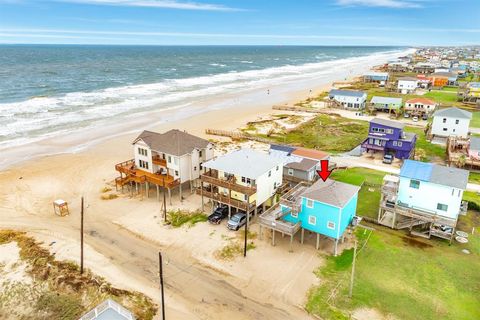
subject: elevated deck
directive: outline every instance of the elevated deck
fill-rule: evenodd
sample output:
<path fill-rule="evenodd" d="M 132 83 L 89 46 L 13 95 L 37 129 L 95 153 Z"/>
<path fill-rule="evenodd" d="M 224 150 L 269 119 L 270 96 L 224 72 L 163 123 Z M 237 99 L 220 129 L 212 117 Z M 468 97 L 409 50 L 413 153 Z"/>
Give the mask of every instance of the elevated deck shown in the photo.
<path fill-rule="evenodd" d="M 259 216 L 259 223 L 264 227 L 292 236 L 299 230 L 301 226 L 300 222 L 296 223 L 292 223 L 281 219 L 287 212 L 282 212 L 281 206 L 275 205 L 263 213 Z"/>
<path fill-rule="evenodd" d="M 147 182 L 152 184 L 171 189 L 179 185 L 179 179 L 175 179 L 173 176 L 166 174 L 152 173 L 136 168 L 134 160 L 132 159 L 115 165 L 116 171 L 120 172 L 121 176 L 115 180 L 118 185 L 122 186 L 127 184 L 131 182 L 139 183 L 143 183 Z"/>
<path fill-rule="evenodd" d="M 249 204 L 245 201 L 240 201 L 236 199 L 232 198 L 227 195 L 221 194 L 222 193 L 213 192 L 209 189 L 205 188 L 197 188 L 196 190 L 196 194 L 206 197 L 226 205 L 228 205 L 244 211 L 248 211 L 250 212 L 255 209 L 256 205 L 256 202 L 252 202 Z"/>
<path fill-rule="evenodd" d="M 251 196 L 257 192 L 257 188 L 254 186 L 246 186 L 236 183 L 235 178 L 233 177 L 229 179 L 221 178 L 218 176 L 218 172 L 208 171 L 200 176 L 202 183 L 207 183 L 216 186 L 225 188 L 230 190 L 239 192 L 246 195 Z"/>

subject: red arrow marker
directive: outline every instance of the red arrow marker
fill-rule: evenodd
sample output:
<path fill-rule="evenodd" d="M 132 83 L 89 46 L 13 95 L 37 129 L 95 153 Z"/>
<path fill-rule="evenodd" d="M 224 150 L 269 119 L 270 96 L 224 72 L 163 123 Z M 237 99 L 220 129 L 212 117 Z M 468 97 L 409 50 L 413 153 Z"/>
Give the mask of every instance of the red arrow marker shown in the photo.
<path fill-rule="evenodd" d="M 321 170 L 317 170 L 317 172 L 321 179 L 325 182 L 328 178 L 332 172 L 334 170 L 329 171 L 328 169 L 329 165 L 329 160 L 321 160 Z"/>

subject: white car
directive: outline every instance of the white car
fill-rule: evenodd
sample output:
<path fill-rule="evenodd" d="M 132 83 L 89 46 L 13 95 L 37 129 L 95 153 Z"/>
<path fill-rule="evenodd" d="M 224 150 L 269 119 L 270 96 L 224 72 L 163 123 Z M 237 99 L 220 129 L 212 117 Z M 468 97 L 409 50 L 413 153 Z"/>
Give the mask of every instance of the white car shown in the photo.
<path fill-rule="evenodd" d="M 413 122 L 418 122 L 419 120 L 417 116 L 414 116 L 412 119 Z"/>

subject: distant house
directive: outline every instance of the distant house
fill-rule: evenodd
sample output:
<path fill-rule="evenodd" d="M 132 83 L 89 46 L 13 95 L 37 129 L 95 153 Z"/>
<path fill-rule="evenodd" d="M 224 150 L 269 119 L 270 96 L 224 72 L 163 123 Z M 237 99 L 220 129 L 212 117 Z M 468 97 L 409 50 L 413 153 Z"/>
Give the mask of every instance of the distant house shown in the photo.
<path fill-rule="evenodd" d="M 281 197 L 279 206 L 272 207 L 260 216 L 260 224 L 261 228 L 271 229 L 273 236 L 272 241 L 275 241 L 274 235 L 276 231 L 282 232 L 284 234 L 290 235 L 292 241 L 295 233 L 301 228 L 301 241 L 303 244 L 304 234 L 304 229 L 316 233 L 317 237 L 316 247 L 319 248 L 320 235 L 326 236 L 334 241 L 334 254 L 337 255 L 337 247 L 338 241 L 342 239 L 348 226 L 351 224 L 356 212 L 358 194 L 360 187 L 328 179 L 325 181 L 319 180 L 311 186 L 300 184 Z"/>
<path fill-rule="evenodd" d="M 316 181 L 318 176 L 316 172 L 320 167 L 320 160 L 329 160 L 329 154 L 321 151 L 311 149 L 271 144 L 269 152 L 271 156 L 281 159 L 283 163 L 283 180 L 290 182 L 292 185 L 301 182 L 308 182 L 310 183 Z"/>
<path fill-rule="evenodd" d="M 457 84 L 458 75 L 454 73 L 448 72 L 436 72 L 428 76 L 428 80 L 429 78 L 431 80 L 434 87 L 440 87 L 452 85 L 452 86 Z"/>
<path fill-rule="evenodd" d="M 416 64 L 413 66 L 413 72 L 420 73 L 424 73 L 422 74 L 434 72 L 435 66 L 435 65 L 431 63 L 425 62 L 421 62 Z"/>
<path fill-rule="evenodd" d="M 215 202 L 228 206 L 230 214 L 232 208 L 250 213 L 256 212 L 259 206 L 271 205 L 274 203 L 277 190 L 282 184 L 283 163 L 281 159 L 272 156 L 266 153 L 246 148 L 234 151 L 218 157 L 204 163 L 205 172 L 201 176 L 201 187 L 196 192 L 202 196 L 202 209 L 204 204 L 203 197 L 208 198 Z"/>
<path fill-rule="evenodd" d="M 431 134 L 435 136 L 448 137 L 450 136 L 467 137 L 469 132 L 469 127 L 470 121 L 472 117 L 472 113 L 455 107 L 448 108 L 439 110 L 434 113 L 432 126 L 431 130 Z"/>
<path fill-rule="evenodd" d="M 471 82 L 467 84 L 467 97 L 475 97 L 480 98 L 480 82 Z"/>
<path fill-rule="evenodd" d="M 79 320 L 135 320 L 133 313 L 114 301 L 110 299 L 107 299 L 81 317 Z"/>
<path fill-rule="evenodd" d="M 419 74 L 418 76 L 417 74 L 418 83 L 418 87 L 424 89 L 428 89 L 432 87 L 432 81 L 424 74 Z"/>
<path fill-rule="evenodd" d="M 405 124 L 399 122 L 378 118 L 376 118 L 370 121 L 370 125 L 368 137 L 366 139 L 362 144 L 362 148 L 368 152 L 371 151 L 375 152 L 378 151 L 388 154 L 392 154 L 399 159 L 407 159 L 413 156 L 417 137 L 414 133 L 404 132 Z"/>
<path fill-rule="evenodd" d="M 416 226 L 423 226 L 420 230 L 414 231 L 416 235 L 424 237 L 437 236 L 451 241 L 455 233 L 458 215 L 466 212 L 466 203 L 462 202 L 463 193 L 467 186 L 469 174 L 467 170 L 410 160 L 406 160 L 402 166 L 399 177 L 385 176 L 382 188 L 382 194 L 378 219 L 379 223 L 398 229 L 409 228 Z"/>
<path fill-rule="evenodd" d="M 431 115 L 434 111 L 437 105 L 435 101 L 425 98 L 412 98 L 414 99 L 407 100 L 404 107 L 405 113 L 415 116 Z"/>
<path fill-rule="evenodd" d="M 367 97 L 366 93 L 361 91 L 345 90 L 332 89 L 329 93 L 330 100 L 334 101 L 341 105 L 344 109 L 359 110 L 363 110 L 365 107 Z"/>
<path fill-rule="evenodd" d="M 398 91 L 403 94 L 409 94 L 415 92 L 418 86 L 418 79 L 413 77 L 400 77 L 402 78 L 398 78 L 398 82 L 397 87 Z"/>
<path fill-rule="evenodd" d="M 468 148 L 468 156 L 472 159 L 477 161 L 480 160 L 480 137 L 471 137 L 470 140 Z"/>
<path fill-rule="evenodd" d="M 408 66 L 408 62 L 403 61 L 400 61 L 398 62 L 389 62 L 387 67 L 389 71 L 398 72 L 404 72 L 408 71 L 409 65 Z"/>
<path fill-rule="evenodd" d="M 363 75 L 363 80 L 366 82 L 376 82 L 383 86 L 388 82 L 389 77 L 389 73 L 387 72 L 368 72 L 364 74 Z"/>
<path fill-rule="evenodd" d="M 400 98 L 386 97 L 375 96 L 371 98 L 370 104 L 372 108 L 378 111 L 392 112 L 396 114 L 398 114 L 402 105 L 402 99 Z"/>

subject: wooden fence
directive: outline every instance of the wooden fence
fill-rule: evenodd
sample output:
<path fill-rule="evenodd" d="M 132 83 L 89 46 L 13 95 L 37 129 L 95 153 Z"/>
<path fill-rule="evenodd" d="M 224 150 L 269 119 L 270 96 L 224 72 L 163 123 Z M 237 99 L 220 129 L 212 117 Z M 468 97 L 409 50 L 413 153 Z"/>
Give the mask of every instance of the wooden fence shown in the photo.
<path fill-rule="evenodd" d="M 253 136 L 245 133 L 234 131 L 223 130 L 211 129 L 206 129 L 205 132 L 209 135 L 213 135 L 217 136 L 228 137 L 232 139 L 233 140 L 250 140 L 259 142 L 269 144 L 273 141 L 265 138 Z"/>

